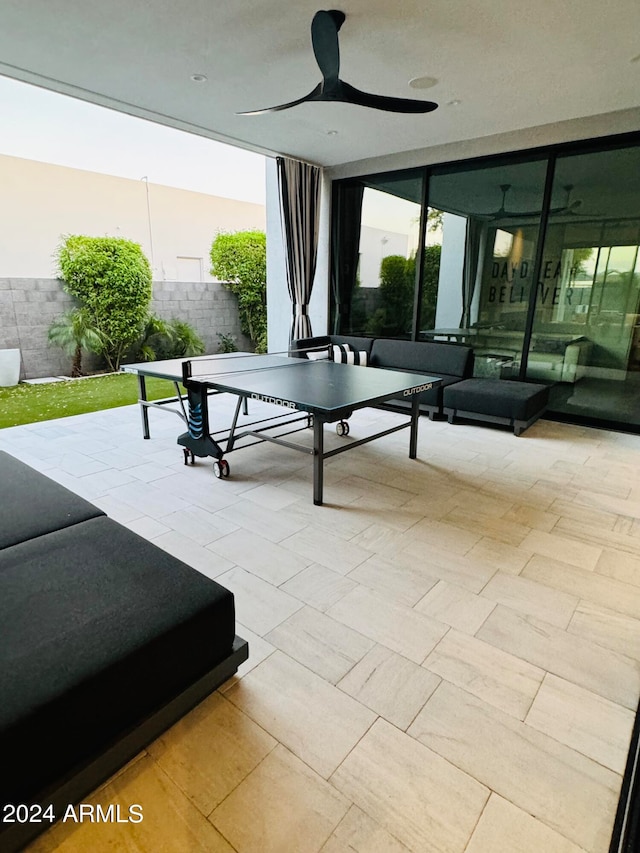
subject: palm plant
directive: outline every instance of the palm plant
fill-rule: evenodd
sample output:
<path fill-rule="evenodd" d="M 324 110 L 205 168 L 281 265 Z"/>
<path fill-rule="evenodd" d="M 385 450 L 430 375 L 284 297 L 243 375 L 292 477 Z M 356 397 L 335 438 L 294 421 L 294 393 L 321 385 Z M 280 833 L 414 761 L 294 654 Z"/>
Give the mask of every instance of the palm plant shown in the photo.
<path fill-rule="evenodd" d="M 86 312 L 81 308 L 77 308 L 62 315 L 53 321 L 48 331 L 48 339 L 50 344 L 60 346 L 66 354 L 72 356 L 71 376 L 75 378 L 83 375 L 82 366 L 82 356 L 83 350 L 99 353 L 103 347 L 103 340 L 99 332 L 91 322 Z"/>
<path fill-rule="evenodd" d="M 175 318 L 170 321 L 169 325 L 173 333 L 175 342 L 174 347 L 175 357 L 190 357 L 204 354 L 205 348 L 204 343 L 195 329 L 187 322 Z"/>
<path fill-rule="evenodd" d="M 149 361 L 196 356 L 204 353 L 205 348 L 202 340 L 194 328 L 186 322 L 175 318 L 166 321 L 154 315 L 148 315 L 143 326 L 138 340 L 131 351 L 131 358 L 136 361 Z"/>
<path fill-rule="evenodd" d="M 167 345 L 172 343 L 174 339 L 173 331 L 167 322 L 152 314 L 148 315 L 142 328 L 140 336 L 133 349 L 136 360 L 145 361 L 152 361 L 166 357 L 164 351 Z"/>

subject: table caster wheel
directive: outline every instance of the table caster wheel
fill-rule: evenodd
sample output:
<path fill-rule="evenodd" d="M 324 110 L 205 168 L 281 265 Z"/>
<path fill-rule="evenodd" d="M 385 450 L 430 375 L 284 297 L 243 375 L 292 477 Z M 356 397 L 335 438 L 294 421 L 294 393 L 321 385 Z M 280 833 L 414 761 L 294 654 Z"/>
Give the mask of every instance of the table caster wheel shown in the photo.
<path fill-rule="evenodd" d="M 336 431 L 337 435 L 342 436 L 347 436 L 349 433 L 349 426 L 348 422 L 344 421 L 340 421 L 336 426 Z"/>
<path fill-rule="evenodd" d="M 228 478 L 230 473 L 230 469 L 229 465 L 227 461 L 223 459 L 214 461 L 213 466 L 213 472 L 215 477 L 219 479 L 225 477 L 223 478 Z"/>

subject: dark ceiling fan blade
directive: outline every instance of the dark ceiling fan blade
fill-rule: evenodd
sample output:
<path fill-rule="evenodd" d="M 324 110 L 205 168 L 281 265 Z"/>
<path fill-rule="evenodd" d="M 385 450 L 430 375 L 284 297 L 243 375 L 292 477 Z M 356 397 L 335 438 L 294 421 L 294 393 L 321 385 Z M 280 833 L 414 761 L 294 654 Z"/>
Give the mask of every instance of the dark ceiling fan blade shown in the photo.
<path fill-rule="evenodd" d="M 237 112 L 236 115 L 247 116 L 259 115 L 274 112 L 285 110 L 311 100 L 318 100 L 317 96 L 321 94 L 323 88 L 322 84 L 318 84 L 308 95 L 290 102 L 275 106 L 249 111 L 241 112 Z"/>
<path fill-rule="evenodd" d="M 423 114 L 435 110 L 439 106 L 435 102 L 401 98 L 372 94 L 358 89 L 343 81 L 339 81 L 342 92 L 342 97 L 332 99 L 375 109 L 401 113 Z"/>
<path fill-rule="evenodd" d="M 235 113 L 239 115 L 257 115 L 284 110 L 309 101 L 338 101 L 374 109 L 401 113 L 422 114 L 436 110 L 438 106 L 435 102 L 392 97 L 373 94 L 362 91 L 339 79 L 340 59 L 338 33 L 346 18 L 345 14 L 338 10 L 320 10 L 314 16 L 311 26 L 311 36 L 313 51 L 318 65 L 323 76 L 322 82 L 309 94 L 296 100 L 272 107 Z"/>
<path fill-rule="evenodd" d="M 315 14 L 311 26 L 311 38 L 314 55 L 325 82 L 338 81 L 340 64 L 338 32 L 346 16 L 342 12 L 335 10 L 329 11 L 320 11 Z"/>
<path fill-rule="evenodd" d="M 541 209 L 525 211 L 513 211 L 505 209 L 505 204 L 506 196 L 511 188 L 511 185 L 504 184 L 499 186 L 502 193 L 502 200 L 500 209 L 492 214 L 487 215 L 491 220 L 502 219 L 519 219 L 535 217 L 539 217 L 542 213 Z M 549 209 L 549 215 L 558 215 L 573 214 L 582 205 L 582 201 L 578 199 L 571 202 L 571 193 L 573 189 L 573 185 L 568 185 L 563 188 L 567 194 L 565 204 Z"/>
<path fill-rule="evenodd" d="M 502 210 L 492 214 L 491 219 L 496 219 L 529 218 L 539 216 L 541 215 L 541 209 L 530 211 L 510 211 Z"/>

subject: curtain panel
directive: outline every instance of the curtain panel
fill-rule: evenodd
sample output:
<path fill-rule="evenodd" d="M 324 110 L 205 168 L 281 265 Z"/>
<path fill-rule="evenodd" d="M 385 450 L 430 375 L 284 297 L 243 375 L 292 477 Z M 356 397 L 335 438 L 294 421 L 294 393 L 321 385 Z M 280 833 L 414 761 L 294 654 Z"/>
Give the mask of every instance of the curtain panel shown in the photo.
<path fill-rule="evenodd" d="M 471 309 L 477 281 L 480 257 L 484 237 L 486 233 L 486 223 L 471 215 L 467 217 L 466 230 L 466 239 L 462 287 L 462 311 L 460 323 L 461 328 L 468 328 L 471 324 Z"/>
<path fill-rule="evenodd" d="M 286 261 L 287 284 L 292 306 L 291 340 L 312 336 L 312 331 L 308 311 L 317 261 L 319 208 L 319 194 L 321 170 L 315 166 L 279 156 L 277 163 L 280 208 Z"/>
<path fill-rule="evenodd" d="M 331 283 L 333 319 L 332 330 L 333 334 L 351 334 L 353 330 L 352 325 L 352 303 L 357 281 L 362 211 L 364 188 L 363 184 L 338 184 L 336 201 L 332 219 L 332 248 Z"/>

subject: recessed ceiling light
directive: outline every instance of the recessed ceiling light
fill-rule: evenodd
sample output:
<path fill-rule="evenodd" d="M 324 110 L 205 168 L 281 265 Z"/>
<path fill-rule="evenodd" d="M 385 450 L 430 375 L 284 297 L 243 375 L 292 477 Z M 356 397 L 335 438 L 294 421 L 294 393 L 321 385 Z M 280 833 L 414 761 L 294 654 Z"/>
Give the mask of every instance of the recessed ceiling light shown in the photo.
<path fill-rule="evenodd" d="M 411 79 L 409 82 L 409 86 L 415 89 L 428 89 L 434 87 L 439 82 L 437 78 L 432 77 L 428 76 L 422 76 Z"/>
<path fill-rule="evenodd" d="M 327 135 L 333 136 L 338 135 L 338 131 L 336 130 L 328 130 L 327 133 Z"/>
<path fill-rule="evenodd" d="M 202 83 L 207 81 L 207 76 L 203 74 L 195 73 L 190 76 L 191 81 L 198 83 Z"/>
<path fill-rule="evenodd" d="M 449 106 L 457 106 L 461 104 L 461 101 L 457 99 L 453 99 L 453 100 L 448 101 L 446 105 Z"/>

